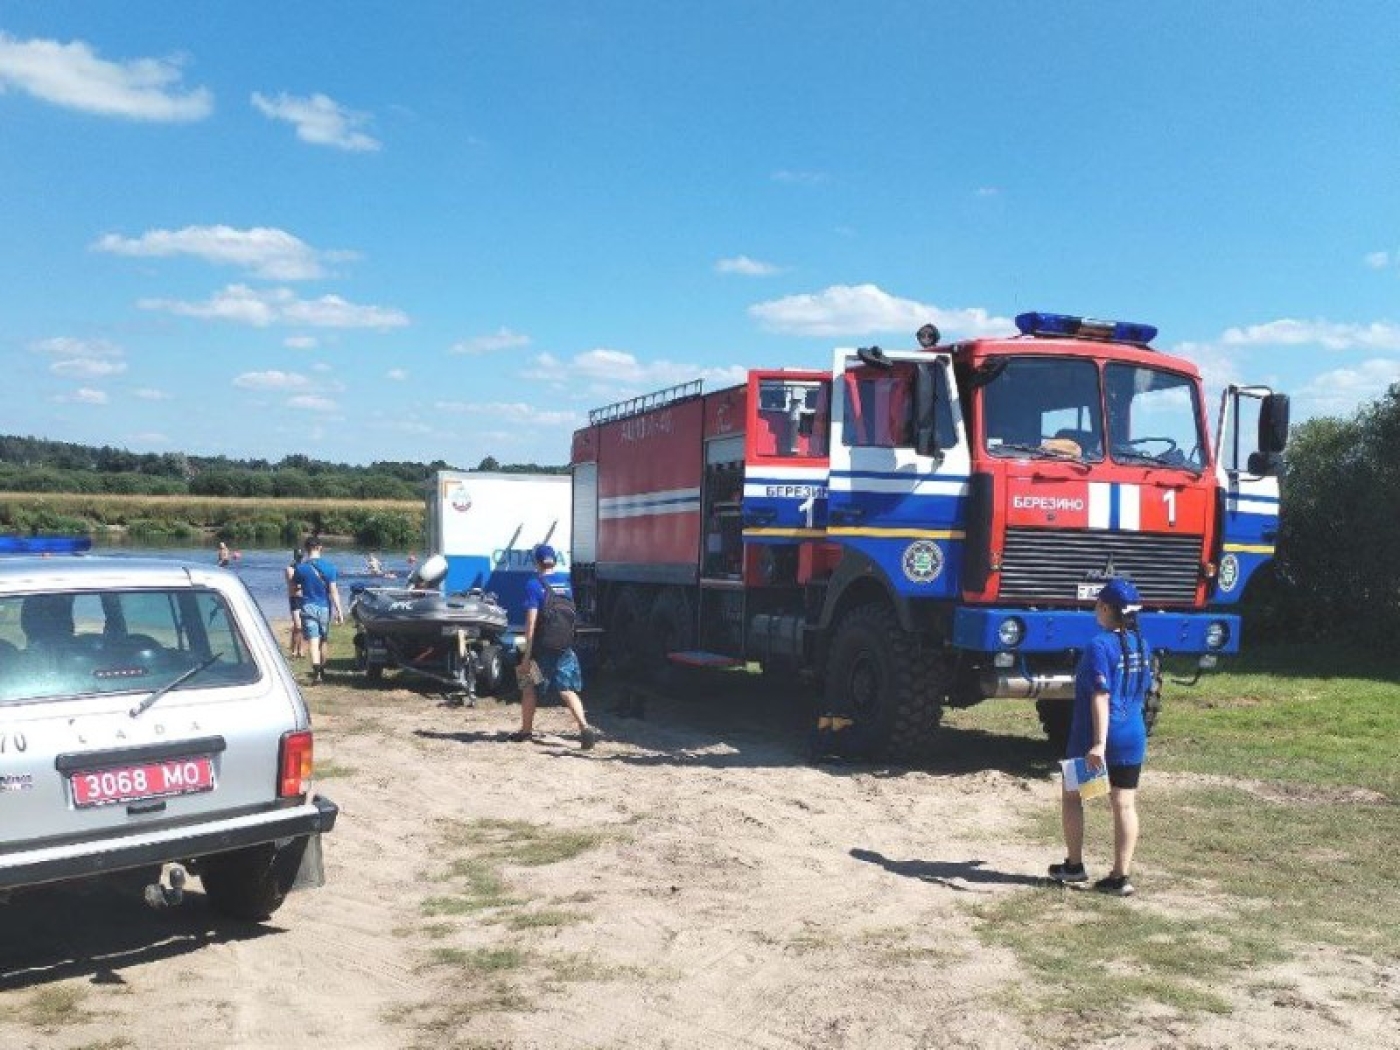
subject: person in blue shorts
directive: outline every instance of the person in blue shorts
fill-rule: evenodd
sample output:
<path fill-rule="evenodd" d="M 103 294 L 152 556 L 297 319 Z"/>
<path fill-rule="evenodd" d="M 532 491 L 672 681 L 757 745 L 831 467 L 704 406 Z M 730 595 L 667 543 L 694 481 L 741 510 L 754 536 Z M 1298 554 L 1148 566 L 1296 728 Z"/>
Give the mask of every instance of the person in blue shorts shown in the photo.
<path fill-rule="evenodd" d="M 333 564 L 321 558 L 322 546 L 320 539 L 313 536 L 305 542 L 306 557 L 293 570 L 293 583 L 300 588 L 302 596 L 301 620 L 303 635 L 307 641 L 311 663 L 311 684 L 324 683 L 325 666 L 329 645 L 329 630 L 331 622 L 343 623 L 344 619 L 336 584 L 337 570 Z"/>
<path fill-rule="evenodd" d="M 572 647 L 547 638 L 548 631 L 543 629 L 551 591 L 547 576 L 557 564 L 557 553 L 548 544 L 540 544 L 532 551 L 537 573 L 526 583 L 524 604 L 526 621 L 524 631 L 525 645 L 521 661 L 522 719 L 521 728 L 509 737 L 515 741 L 534 740 L 533 722 L 540 692 L 557 693 L 578 725 L 582 749 L 591 749 L 602 736 L 601 731 L 588 724 L 580 695 L 583 684 L 580 664 Z M 572 606 L 570 602 L 568 634 L 572 634 Z"/>
<path fill-rule="evenodd" d="M 1114 861 L 1111 873 L 1092 884 L 1096 891 L 1124 897 L 1136 892 L 1129 878 L 1139 830 L 1135 799 L 1146 752 L 1145 698 L 1153 679 L 1152 652 L 1141 634 L 1137 618 L 1143 602 L 1134 585 L 1126 579 L 1112 578 L 1098 593 L 1095 609 L 1097 624 L 1104 629 L 1091 640 L 1076 669 L 1075 694 L 1066 758 L 1083 757 L 1090 773 L 1107 767 L 1114 832 Z M 1089 881 L 1083 861 L 1084 805 L 1078 791 L 1061 791 L 1062 827 L 1068 855 L 1063 863 L 1049 866 L 1052 879 L 1062 883 L 1080 883 Z"/>

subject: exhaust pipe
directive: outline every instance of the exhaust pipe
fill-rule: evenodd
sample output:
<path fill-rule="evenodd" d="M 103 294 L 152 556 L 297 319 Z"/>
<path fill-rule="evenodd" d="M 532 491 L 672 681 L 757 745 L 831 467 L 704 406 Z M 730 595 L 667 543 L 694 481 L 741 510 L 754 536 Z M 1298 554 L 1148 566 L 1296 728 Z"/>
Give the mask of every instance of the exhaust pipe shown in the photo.
<path fill-rule="evenodd" d="M 162 880 L 148 885 L 144 888 L 143 895 L 146 904 L 153 909 L 177 906 L 182 903 L 184 887 L 188 876 L 183 865 L 172 863 L 162 875 Z M 168 885 L 164 884 L 168 880 Z"/>
<path fill-rule="evenodd" d="M 984 699 L 1014 698 L 1019 699 L 1072 699 L 1074 695 L 1075 678 L 1068 674 L 1036 674 L 1030 675 L 983 672 L 978 682 Z"/>

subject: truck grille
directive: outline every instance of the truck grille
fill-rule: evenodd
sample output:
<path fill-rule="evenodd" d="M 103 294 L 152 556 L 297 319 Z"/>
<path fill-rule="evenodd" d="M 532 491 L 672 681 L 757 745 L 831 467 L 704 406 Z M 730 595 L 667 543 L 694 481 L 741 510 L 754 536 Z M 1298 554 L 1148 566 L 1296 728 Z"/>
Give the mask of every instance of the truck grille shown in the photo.
<path fill-rule="evenodd" d="M 1113 574 L 1131 578 L 1147 604 L 1191 605 L 1199 579 L 1202 537 L 1131 532 L 1073 532 L 1039 529 L 1009 528 L 1005 536 L 999 593 L 1001 598 L 1054 603 L 1074 603 L 1078 584 L 1101 578 L 1111 558 Z"/>

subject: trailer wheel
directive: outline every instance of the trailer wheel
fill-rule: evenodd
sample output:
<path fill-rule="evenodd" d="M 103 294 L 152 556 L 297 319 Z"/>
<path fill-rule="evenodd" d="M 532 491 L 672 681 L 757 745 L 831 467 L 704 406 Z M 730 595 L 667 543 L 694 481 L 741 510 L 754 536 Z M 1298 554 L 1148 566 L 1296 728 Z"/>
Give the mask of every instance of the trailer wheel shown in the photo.
<path fill-rule="evenodd" d="M 369 660 L 367 640 L 362 632 L 356 634 L 354 638 L 355 656 L 355 669 L 365 674 L 369 681 L 380 681 L 383 676 L 383 664 L 371 664 Z"/>
<path fill-rule="evenodd" d="M 1057 756 L 1064 756 L 1069 738 L 1073 707 L 1073 699 L 1061 698 L 1041 698 L 1036 700 L 1036 709 L 1041 725 L 1052 748 Z"/>
<path fill-rule="evenodd" d="M 888 604 L 868 604 L 856 608 L 841 619 L 831 644 L 826 677 L 825 693 L 828 713 L 848 711 L 858 726 L 863 727 L 863 742 L 873 754 L 897 758 L 915 758 L 927 752 L 933 744 L 948 686 L 949 668 L 941 654 L 916 634 L 903 630 Z"/>
<path fill-rule="evenodd" d="M 488 696 L 495 695 L 502 685 L 505 675 L 504 658 L 500 646 L 496 644 L 489 644 L 482 647 L 477 658 L 477 667 L 476 690 L 479 695 Z"/>

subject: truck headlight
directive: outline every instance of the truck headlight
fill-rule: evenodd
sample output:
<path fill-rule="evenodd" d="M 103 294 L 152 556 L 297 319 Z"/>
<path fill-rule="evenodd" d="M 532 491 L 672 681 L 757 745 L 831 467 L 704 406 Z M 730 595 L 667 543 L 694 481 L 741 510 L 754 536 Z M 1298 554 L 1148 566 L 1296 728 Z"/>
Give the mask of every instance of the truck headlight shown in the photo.
<path fill-rule="evenodd" d="M 1208 649 L 1215 650 L 1223 648 L 1227 643 L 1230 637 L 1228 624 L 1222 621 L 1213 621 L 1208 626 L 1205 633 L 1205 644 Z"/>
<path fill-rule="evenodd" d="M 1003 648 L 1013 648 L 1020 644 L 1025 635 L 1025 626 L 1018 618 L 1009 617 L 1001 621 L 998 627 L 998 641 Z"/>

